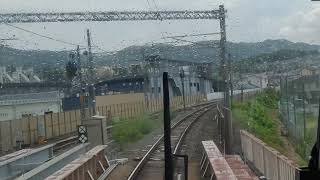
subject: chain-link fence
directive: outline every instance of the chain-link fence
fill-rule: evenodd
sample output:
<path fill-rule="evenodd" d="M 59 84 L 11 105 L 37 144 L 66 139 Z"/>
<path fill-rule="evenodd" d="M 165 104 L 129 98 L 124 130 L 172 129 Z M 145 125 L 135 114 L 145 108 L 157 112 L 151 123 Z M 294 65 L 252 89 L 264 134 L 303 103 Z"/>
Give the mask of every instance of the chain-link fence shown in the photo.
<path fill-rule="evenodd" d="M 318 111 L 319 107 L 320 83 L 320 79 L 318 75 L 314 75 L 310 76 L 304 76 L 300 77 L 288 76 L 282 76 L 280 83 L 280 93 L 281 93 L 279 105 L 279 109 L 281 116 L 282 121 L 284 126 L 287 131 L 289 136 L 295 143 L 295 147 L 297 147 L 298 152 L 304 159 L 308 159 L 309 154 L 310 156 L 311 149 L 314 144 L 316 139 L 317 123 Z"/>

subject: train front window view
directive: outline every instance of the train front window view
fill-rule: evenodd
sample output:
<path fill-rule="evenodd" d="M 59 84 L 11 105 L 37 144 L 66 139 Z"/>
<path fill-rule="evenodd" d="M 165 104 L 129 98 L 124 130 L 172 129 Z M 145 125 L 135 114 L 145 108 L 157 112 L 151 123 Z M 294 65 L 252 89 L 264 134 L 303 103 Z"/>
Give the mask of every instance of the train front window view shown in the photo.
<path fill-rule="evenodd" d="M 149 0 L 81 0 L 35 0 L 31 1 L 17 0 L 1 0 L 0 8 L 0 179 L 21 179 L 150 180 L 234 180 L 238 179 L 303 180 L 320 179 L 320 98 L 320 40 L 319 36 L 320 4 L 317 0 L 220 0 L 216 1 L 198 0 L 175 0 L 171 1 Z"/>

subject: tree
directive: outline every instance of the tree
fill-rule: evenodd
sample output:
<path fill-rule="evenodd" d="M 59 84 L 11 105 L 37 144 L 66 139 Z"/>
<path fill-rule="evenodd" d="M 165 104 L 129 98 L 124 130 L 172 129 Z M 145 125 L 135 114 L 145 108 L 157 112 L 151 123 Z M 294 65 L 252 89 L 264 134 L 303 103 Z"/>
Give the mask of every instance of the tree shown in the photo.
<path fill-rule="evenodd" d="M 76 76 L 77 70 L 77 66 L 75 61 L 69 61 L 66 65 L 66 75 L 68 79 L 72 79 Z"/>

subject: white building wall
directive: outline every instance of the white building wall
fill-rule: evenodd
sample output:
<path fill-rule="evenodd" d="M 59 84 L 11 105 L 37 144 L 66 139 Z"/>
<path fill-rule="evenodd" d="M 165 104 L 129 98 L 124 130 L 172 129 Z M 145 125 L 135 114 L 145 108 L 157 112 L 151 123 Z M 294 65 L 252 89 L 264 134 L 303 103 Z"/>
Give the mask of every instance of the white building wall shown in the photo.
<path fill-rule="evenodd" d="M 55 112 L 60 112 L 61 110 L 61 102 L 59 101 L 55 102 L 47 102 L 27 104 L 23 104 L 6 106 L 0 106 L 0 121 L 10 120 L 15 119 L 19 119 L 25 114 L 30 114 L 34 116 L 41 115 L 42 115 L 46 112 L 50 111 Z"/>
<path fill-rule="evenodd" d="M 61 112 L 62 101 L 63 95 L 58 91 L 54 91 L 50 92 L 46 92 L 36 93 L 24 94 L 8 95 L 0 96 L 0 121 L 16 119 L 20 119 L 24 115 L 34 115 L 32 116 L 42 115 L 46 112 L 50 111 L 55 112 Z"/>
<path fill-rule="evenodd" d="M 6 68 L 4 67 L 0 67 L 0 82 L 1 84 L 4 83 L 4 75 L 6 71 Z"/>

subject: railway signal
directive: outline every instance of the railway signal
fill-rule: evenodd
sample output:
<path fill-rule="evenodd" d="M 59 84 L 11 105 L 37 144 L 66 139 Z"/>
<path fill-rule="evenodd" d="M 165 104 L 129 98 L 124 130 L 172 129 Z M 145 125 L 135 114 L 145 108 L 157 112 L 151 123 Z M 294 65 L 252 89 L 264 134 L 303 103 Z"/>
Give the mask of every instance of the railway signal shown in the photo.
<path fill-rule="evenodd" d="M 78 128 L 78 139 L 79 143 L 87 143 L 88 141 L 87 127 L 84 125 L 79 125 Z"/>
<path fill-rule="evenodd" d="M 181 79 L 181 83 L 182 87 L 181 86 L 182 90 L 183 102 L 183 104 L 184 112 L 186 107 L 185 102 L 185 92 L 184 88 L 185 90 L 184 81 L 185 74 L 182 66 L 179 73 Z"/>

